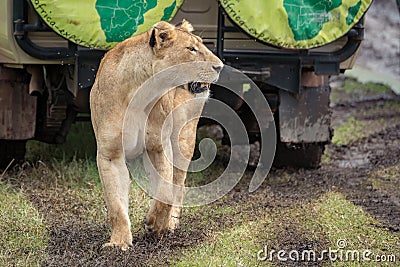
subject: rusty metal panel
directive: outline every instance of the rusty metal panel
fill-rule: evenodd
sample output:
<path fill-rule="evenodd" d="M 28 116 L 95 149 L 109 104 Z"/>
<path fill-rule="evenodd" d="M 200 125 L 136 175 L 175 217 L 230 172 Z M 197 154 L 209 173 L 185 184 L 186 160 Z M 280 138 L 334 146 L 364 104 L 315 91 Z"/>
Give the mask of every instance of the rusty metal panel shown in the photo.
<path fill-rule="evenodd" d="M 295 94 L 283 91 L 280 91 L 279 124 L 280 128 L 280 137 L 282 142 L 299 143 L 305 143 L 326 142 L 330 140 L 330 124 L 331 114 L 329 108 L 329 101 L 330 89 L 327 76 L 317 76 L 311 73 L 303 73 L 302 78 L 302 86 L 299 94 Z"/>
<path fill-rule="evenodd" d="M 34 136 L 36 124 L 36 97 L 30 96 L 28 93 L 29 80 L 25 74 L 24 70 L 4 68 L 0 66 L 0 139 L 17 140 L 23 140 L 33 138 Z"/>

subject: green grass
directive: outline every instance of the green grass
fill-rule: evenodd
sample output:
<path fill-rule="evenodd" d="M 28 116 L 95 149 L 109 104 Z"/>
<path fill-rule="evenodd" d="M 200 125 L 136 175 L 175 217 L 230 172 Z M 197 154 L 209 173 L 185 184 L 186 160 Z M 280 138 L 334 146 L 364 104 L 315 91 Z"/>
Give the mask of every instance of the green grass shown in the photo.
<path fill-rule="evenodd" d="M 258 233 L 255 222 L 249 221 L 251 222 L 244 223 L 231 229 L 217 233 L 210 240 L 184 252 L 182 257 L 175 262 L 172 266 L 251 266 L 255 266 L 259 263 L 257 260 L 257 253 L 260 249 L 260 245 L 257 241 L 257 237 Z"/>
<path fill-rule="evenodd" d="M 200 233 L 204 238 L 187 246 L 175 248 L 169 256 L 173 266 L 270 266 L 278 263 L 275 255 L 273 262 L 257 260 L 257 253 L 266 246 L 278 250 L 300 249 L 306 244 L 318 252 L 329 248 L 336 249 L 338 239 L 346 240 L 348 249 L 361 250 L 368 249 L 377 254 L 400 253 L 400 237 L 384 227 L 361 207 L 355 205 L 340 192 L 329 192 L 314 198 L 300 199 L 286 203 L 284 198 L 279 196 L 279 191 L 274 196 L 268 189 L 248 196 L 248 200 L 235 202 L 235 198 L 230 195 L 231 201 L 225 202 L 225 198 L 203 207 L 185 208 L 183 212 L 181 229 L 183 233 Z M 23 165 L 20 169 L 0 177 L 0 266 L 39 266 L 47 256 L 46 249 L 49 243 L 49 230 L 57 226 L 60 222 L 69 224 L 72 220 L 85 223 L 92 222 L 96 225 L 109 227 L 102 189 L 95 161 L 95 143 L 90 124 L 79 123 L 73 127 L 65 145 L 56 146 L 33 142 L 28 143 L 28 158 L 34 163 Z M 150 204 L 150 199 L 133 181 L 130 196 L 130 217 L 132 224 L 132 231 L 137 236 L 144 233 L 142 222 Z M 399 167 L 380 169 L 370 174 L 369 181 L 376 190 L 396 190 L 399 174 Z M 356 134 L 367 125 L 351 117 L 336 130 L 334 139 L 337 144 L 348 144 L 365 136 Z M 221 165 L 217 165 L 200 173 L 188 174 L 188 185 L 199 185 L 220 171 Z M 278 188 L 296 182 L 297 177 L 289 172 L 283 171 L 269 177 L 269 183 Z M 146 176 L 140 159 L 133 162 L 130 169 L 133 176 Z M 375 262 L 362 263 L 336 262 L 333 266 L 376 266 Z M 149 251 L 149 258 L 157 263 L 162 263 L 153 252 Z M 331 262 L 324 260 L 324 266 L 331 266 Z M 268 205 L 268 198 L 272 199 L 272 205 Z M 41 204 L 37 199 L 44 199 Z M 106 240 L 109 233 L 104 233 Z M 242 192 L 239 196 L 246 195 Z"/>
<path fill-rule="evenodd" d="M 332 157 L 332 153 L 329 149 L 325 149 L 323 155 L 322 153 L 321 162 L 323 165 L 329 164 L 332 160 L 334 158 Z"/>
<path fill-rule="evenodd" d="M 343 121 L 337 126 L 335 126 L 332 142 L 338 145 L 351 145 L 355 142 L 383 130 L 389 126 L 399 124 L 398 118 L 400 111 L 400 103 L 397 101 L 380 101 L 373 105 L 364 105 L 356 110 L 352 111 L 347 114 L 342 114 L 343 117 L 338 119 Z M 375 95 L 381 93 L 387 93 L 391 92 L 390 88 L 385 85 L 372 83 L 367 83 L 363 84 L 353 79 L 345 79 L 345 85 L 341 88 L 337 88 L 332 91 L 331 96 L 333 102 L 337 102 L 338 99 L 346 100 L 351 99 L 355 100 L 367 95 Z"/>
<path fill-rule="evenodd" d="M 348 78 L 347 78 L 343 87 L 342 88 L 338 88 L 338 90 L 342 91 L 348 94 L 357 93 L 363 95 L 373 94 L 386 93 L 391 92 L 391 90 L 389 86 L 382 84 L 370 82 L 366 83 L 361 83 L 354 79 Z"/>
<path fill-rule="evenodd" d="M 339 145 L 351 145 L 355 142 L 383 130 L 388 127 L 399 124 L 398 114 L 400 114 L 400 104 L 396 102 L 386 102 L 381 105 L 365 107 L 362 112 L 355 114 L 348 114 L 348 117 L 344 119 L 342 123 L 334 129 L 334 135 L 332 139 L 332 143 Z"/>
<path fill-rule="evenodd" d="M 48 239 L 48 235 L 43 217 L 27 198 L 24 196 L 24 192 L 14 190 L 5 184 L 0 182 L 0 266 L 39 266 L 41 261 L 44 257 Z"/>
<path fill-rule="evenodd" d="M 355 117 L 351 116 L 352 117 L 347 118 L 339 127 L 334 130 L 334 135 L 332 139 L 332 143 L 339 145 L 347 145 L 351 144 L 356 141 L 365 137 L 366 137 L 364 130 L 366 127 L 366 122 L 357 120 Z"/>
<path fill-rule="evenodd" d="M 284 250 L 288 253 L 295 248 L 301 253 L 303 249 L 315 251 L 318 257 L 326 250 L 340 250 L 337 244 L 340 239 L 346 243 L 342 250 L 344 254 L 348 250 L 357 250 L 361 254 L 365 250 L 369 250 L 376 255 L 388 255 L 400 253 L 400 236 L 395 234 L 380 226 L 379 222 L 373 218 L 360 207 L 355 205 L 346 199 L 340 192 L 329 192 L 317 199 L 298 202 L 296 206 L 286 208 L 270 210 L 259 210 L 249 213 L 244 212 L 238 213 L 243 207 L 238 206 L 232 207 L 230 211 L 226 211 L 224 207 L 202 207 L 202 214 L 207 213 L 204 209 L 226 216 L 227 220 L 232 222 L 222 230 L 216 231 L 213 225 L 208 225 L 209 233 L 205 242 L 182 251 L 171 266 L 267 266 L 278 263 L 276 251 Z M 324 260 L 324 266 L 376 266 L 376 262 L 369 262 L 345 261 L 345 255 L 342 261 L 331 262 L 327 256 Z M 266 245 L 269 251 L 275 250 L 272 263 L 268 258 L 264 261 L 259 261 L 256 254 L 265 248 Z M 308 248 L 301 247 L 302 243 L 311 244 Z M 232 219 L 229 214 L 235 214 Z"/>
<path fill-rule="evenodd" d="M 87 224 L 89 222 L 99 225 L 108 224 L 106 208 L 101 184 L 95 159 L 96 151 L 95 140 L 90 123 L 74 124 L 67 138 L 67 143 L 60 145 L 51 145 L 30 140 L 27 145 L 27 157 L 28 161 L 17 169 L 3 174 L 0 179 L 0 266 L 40 266 L 46 257 L 46 249 L 48 245 L 49 237 L 46 229 L 55 227 L 72 219 L 79 223 Z M 143 232 L 142 222 L 150 203 L 150 199 L 133 181 L 130 196 L 130 214 L 133 232 Z M 131 170 L 133 175 L 145 175 L 144 168 L 139 160 L 133 163 Z M 39 199 L 38 203 L 34 205 L 30 199 Z"/>
<path fill-rule="evenodd" d="M 335 88 L 332 90 L 330 98 L 332 103 L 337 103 L 341 100 L 348 100 L 351 98 L 357 99 L 358 98 L 370 95 L 390 93 L 391 91 L 390 87 L 386 85 L 377 83 L 370 82 L 366 83 L 361 83 L 354 79 L 350 78 L 346 78 L 345 82 L 343 87 Z M 347 97 L 344 97 L 343 94 L 347 95 Z"/>
<path fill-rule="evenodd" d="M 224 205 L 222 201 L 218 201 L 214 203 L 206 206 L 190 208 L 185 208 L 183 221 L 193 219 L 196 221 L 196 225 L 183 225 L 182 231 L 188 231 L 193 230 L 193 227 L 204 230 L 206 235 L 206 240 L 197 245 L 193 246 L 178 253 L 172 262 L 171 266 L 256 266 L 258 262 L 257 259 L 257 253 L 262 245 L 258 237 L 263 231 L 266 220 L 261 216 L 257 222 L 244 211 L 245 207 L 241 205 Z"/>
<path fill-rule="evenodd" d="M 345 240 L 346 245 L 344 250 L 356 250 L 361 252 L 365 250 L 369 250 L 376 255 L 384 255 L 397 254 L 400 250 L 400 236 L 390 232 L 386 229 L 379 227 L 380 223 L 365 212 L 362 208 L 351 203 L 342 194 L 336 193 L 330 193 L 320 199 L 320 202 L 316 204 L 314 208 L 317 213 L 316 222 L 322 229 L 327 236 L 330 242 L 329 246 L 336 249 L 338 240 Z M 333 266 L 360 266 L 356 261 L 351 264 L 348 262 L 334 262 Z M 364 261 L 361 266 L 377 266 L 377 263 L 373 261 Z"/>
<path fill-rule="evenodd" d="M 370 106 L 367 110 L 366 109 L 363 113 L 364 116 L 373 116 L 379 114 L 386 111 L 387 112 L 400 112 L 400 103 L 398 102 L 384 102 L 383 104 L 374 106 Z"/>
<path fill-rule="evenodd" d="M 37 178 L 50 185 L 55 186 L 59 184 L 62 186 L 66 186 L 75 188 L 96 186 L 101 187 L 101 183 L 98 174 L 96 160 L 96 143 L 92 127 L 89 122 L 79 122 L 73 125 L 67 137 L 66 143 L 60 145 L 48 144 L 36 141 L 28 141 L 27 148 L 26 158 L 29 162 L 33 162 L 33 167 L 29 175 Z"/>
<path fill-rule="evenodd" d="M 27 160 L 33 163 L 25 163 L 16 170 L 4 173 L 0 179 L 0 266 L 39 266 L 47 255 L 45 253 L 49 238 L 46 228 L 50 226 L 52 220 L 67 220 L 78 210 L 82 219 L 92 220 L 98 218 L 106 219 L 106 214 L 104 206 L 103 194 L 95 160 L 95 153 L 96 149 L 94 136 L 90 123 L 78 123 L 73 126 L 65 144 L 59 145 L 50 145 L 30 140 L 27 145 Z M 45 200 L 44 204 L 34 205 L 29 197 Z M 53 218 L 47 212 L 48 208 L 60 218 Z"/>
<path fill-rule="evenodd" d="M 95 160 L 96 154 L 96 143 L 92 127 L 90 122 L 78 122 L 73 124 L 67 138 L 66 143 L 60 145 L 48 144 L 36 141 L 29 141 L 27 144 L 27 148 L 26 159 L 32 161 L 39 161 L 64 160 L 70 161 L 74 158 L 81 159 Z"/>
<path fill-rule="evenodd" d="M 382 191 L 387 192 L 392 192 L 390 191 L 396 192 L 400 187 L 400 167 L 398 166 L 394 166 L 386 168 L 381 168 L 373 172 L 369 173 L 369 177 L 367 182 L 371 184 L 373 188 L 373 189 Z"/>

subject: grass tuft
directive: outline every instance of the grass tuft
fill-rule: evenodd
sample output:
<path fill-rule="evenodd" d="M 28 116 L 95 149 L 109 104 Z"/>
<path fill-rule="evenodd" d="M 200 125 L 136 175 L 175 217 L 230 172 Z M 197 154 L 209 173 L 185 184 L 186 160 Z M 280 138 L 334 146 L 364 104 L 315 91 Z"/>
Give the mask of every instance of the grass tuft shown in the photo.
<path fill-rule="evenodd" d="M 38 211 L 25 197 L 23 192 L 17 192 L 11 189 L 10 187 L 0 182 L 0 227 L 1 231 L 0 238 L 0 266 L 39 266 L 44 257 L 48 240 L 48 236 L 42 216 Z"/>
<path fill-rule="evenodd" d="M 95 160 L 96 154 L 96 143 L 93 130 L 91 124 L 88 122 L 78 122 L 73 124 L 68 134 L 66 143 L 60 145 L 48 144 L 36 141 L 28 141 L 27 146 L 26 159 L 34 162 L 39 161 L 50 161 L 55 159 L 61 161 L 69 161 L 75 158 L 78 159 L 82 159 Z"/>
<path fill-rule="evenodd" d="M 327 236 L 330 242 L 329 246 L 333 249 L 338 249 L 337 244 L 339 240 L 344 240 L 346 245 L 342 250 L 356 250 L 361 253 L 369 249 L 373 253 L 371 256 L 372 261 L 362 261 L 362 266 L 378 266 L 373 255 L 390 255 L 399 252 L 400 244 L 400 236 L 392 233 L 383 227 L 378 227 L 380 223 L 360 207 L 355 205 L 347 200 L 341 193 L 332 192 L 323 196 L 316 204 L 314 208 L 317 213 L 316 219 L 316 223 L 320 225 L 322 229 Z M 331 263 L 335 266 L 349 266 L 357 266 L 358 262 L 338 261 Z"/>
<path fill-rule="evenodd" d="M 366 137 L 364 131 L 363 131 L 367 124 L 363 121 L 358 121 L 355 117 L 351 116 L 352 117 L 347 118 L 339 127 L 335 129 L 333 138 L 332 139 L 332 143 L 339 145 L 349 145 L 356 141 L 365 137 Z"/>
<path fill-rule="evenodd" d="M 369 173 L 369 177 L 367 182 L 371 184 L 374 190 L 378 190 L 386 192 L 396 192 L 400 187 L 400 167 L 398 166 L 393 166 L 391 167 L 385 168 L 383 167 L 373 172 Z"/>
<path fill-rule="evenodd" d="M 364 95 L 375 94 L 383 93 L 387 93 L 391 92 L 391 90 L 389 86 L 383 84 L 370 82 L 365 83 L 361 83 L 354 79 L 350 78 L 346 78 L 345 83 L 343 87 L 337 89 L 349 94 L 353 94 L 355 93 L 360 95 L 360 96 Z"/>
<path fill-rule="evenodd" d="M 256 223 L 251 221 L 228 230 L 216 233 L 210 241 L 201 244 L 193 248 L 183 252 L 183 257 L 173 264 L 176 266 L 251 266 L 255 266 L 258 264 L 257 259 L 257 253 L 260 249 L 260 245 L 257 241 L 257 230 L 255 229 Z M 264 264 L 262 266 L 270 266 Z"/>
<path fill-rule="evenodd" d="M 217 230 L 213 224 L 201 225 L 206 233 L 207 238 L 204 242 L 181 251 L 174 261 L 173 266 L 268 266 L 286 263 L 278 260 L 277 251 L 284 250 L 287 258 L 290 251 L 294 250 L 300 253 L 311 250 L 316 252 L 317 258 L 312 262 L 322 264 L 326 266 L 377 266 L 375 261 L 359 262 L 350 258 L 346 261 L 346 250 L 357 250 L 361 255 L 365 250 L 369 250 L 375 255 L 393 255 L 399 252 L 400 244 L 400 237 L 381 226 L 380 222 L 367 213 L 360 207 L 347 200 L 345 196 L 337 192 L 329 192 L 316 199 L 300 201 L 295 205 L 279 209 L 265 210 L 261 209 L 250 212 L 245 212 L 246 208 L 241 205 L 231 207 L 216 205 L 202 207 L 199 213 L 196 207 L 193 211 L 204 221 L 214 221 L 206 214 L 221 214 L 230 223 Z M 339 251 L 338 241 L 343 241 L 345 245 L 342 249 L 344 254 L 342 260 L 331 261 L 327 254 L 323 255 L 324 251 L 329 249 Z M 268 255 L 261 253 L 261 256 L 266 256 L 266 261 L 258 261 L 257 253 L 267 247 Z M 272 250 L 274 250 L 271 262 L 269 257 Z M 288 260 L 295 267 L 295 262 Z M 334 255 L 342 255 L 338 253 Z"/>

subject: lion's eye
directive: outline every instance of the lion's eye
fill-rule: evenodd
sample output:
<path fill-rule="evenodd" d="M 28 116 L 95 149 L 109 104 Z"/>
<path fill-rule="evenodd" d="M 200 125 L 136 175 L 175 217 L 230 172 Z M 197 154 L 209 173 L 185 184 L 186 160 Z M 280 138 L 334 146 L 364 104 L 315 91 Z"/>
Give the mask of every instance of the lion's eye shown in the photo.
<path fill-rule="evenodd" d="M 195 47 L 191 46 L 192 47 L 188 47 L 186 48 L 190 50 L 189 51 L 193 52 L 197 52 L 199 50 Z"/>

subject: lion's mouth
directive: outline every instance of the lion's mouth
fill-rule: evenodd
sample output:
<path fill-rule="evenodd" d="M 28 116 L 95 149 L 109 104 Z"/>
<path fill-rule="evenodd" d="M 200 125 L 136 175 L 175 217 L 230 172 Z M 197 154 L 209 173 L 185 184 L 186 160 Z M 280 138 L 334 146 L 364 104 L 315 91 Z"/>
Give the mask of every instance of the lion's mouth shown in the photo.
<path fill-rule="evenodd" d="M 210 84 L 206 83 L 196 82 L 193 82 L 189 83 L 189 89 L 191 93 L 196 94 L 202 93 L 210 88 Z"/>

